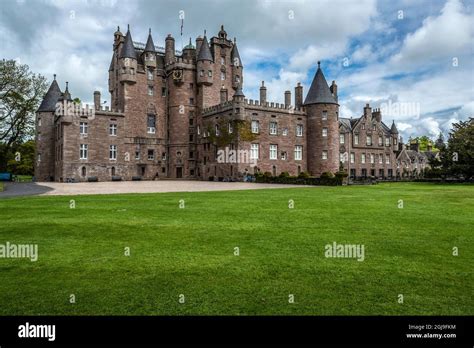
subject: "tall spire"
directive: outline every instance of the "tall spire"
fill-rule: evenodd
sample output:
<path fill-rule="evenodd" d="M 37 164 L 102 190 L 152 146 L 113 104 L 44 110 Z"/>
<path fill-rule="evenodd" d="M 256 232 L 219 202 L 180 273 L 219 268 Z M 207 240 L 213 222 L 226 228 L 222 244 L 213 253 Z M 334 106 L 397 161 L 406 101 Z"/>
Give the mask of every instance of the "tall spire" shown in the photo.
<path fill-rule="evenodd" d="M 144 51 L 145 52 L 151 52 L 156 53 L 155 48 L 151 33 L 151 29 L 150 27 L 148 37 Z"/>
<path fill-rule="evenodd" d="M 130 31 L 130 27 L 128 25 L 128 28 L 123 46 L 120 54 L 120 58 L 131 58 L 136 59 L 136 53 Z"/>
<path fill-rule="evenodd" d="M 309 90 L 305 100 L 304 105 L 323 103 L 330 104 L 337 104 L 335 99 L 330 90 L 323 73 L 320 67 L 320 63 L 318 60 L 318 68 Z"/>
<path fill-rule="evenodd" d="M 197 61 L 207 60 L 212 62 L 213 60 L 209 45 L 206 34 L 205 33 L 198 55 Z"/>
<path fill-rule="evenodd" d="M 56 110 L 56 104 L 62 93 L 56 80 L 56 74 L 53 74 L 54 78 L 51 84 L 40 105 L 37 111 L 40 112 L 52 112 Z"/>

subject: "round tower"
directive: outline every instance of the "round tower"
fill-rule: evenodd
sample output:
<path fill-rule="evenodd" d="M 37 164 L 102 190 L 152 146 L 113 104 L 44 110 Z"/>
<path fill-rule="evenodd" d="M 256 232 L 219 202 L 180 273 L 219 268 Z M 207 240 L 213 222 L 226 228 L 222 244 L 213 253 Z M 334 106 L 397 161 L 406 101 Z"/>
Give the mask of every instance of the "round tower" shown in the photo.
<path fill-rule="evenodd" d="M 121 48 L 119 57 L 120 73 L 120 82 L 136 83 L 137 63 L 137 55 L 134 47 L 132 38 L 129 26 L 123 44 Z"/>
<path fill-rule="evenodd" d="M 318 68 L 307 95 L 304 104 L 307 114 L 307 167 L 311 175 L 319 177 L 322 173 L 327 172 L 336 173 L 339 169 L 339 122 L 338 118 L 339 106 L 330 90 L 320 66 L 320 62 L 318 62 Z"/>
<path fill-rule="evenodd" d="M 199 52 L 197 54 L 197 81 L 198 85 L 204 85 L 209 86 L 213 84 L 213 73 L 214 75 L 213 66 L 213 59 L 212 55 L 206 35 L 205 34 L 203 40 L 200 46 Z"/>
<path fill-rule="evenodd" d="M 175 41 L 171 34 L 168 34 L 165 40 L 165 65 L 168 64 L 173 63 L 175 60 Z"/>

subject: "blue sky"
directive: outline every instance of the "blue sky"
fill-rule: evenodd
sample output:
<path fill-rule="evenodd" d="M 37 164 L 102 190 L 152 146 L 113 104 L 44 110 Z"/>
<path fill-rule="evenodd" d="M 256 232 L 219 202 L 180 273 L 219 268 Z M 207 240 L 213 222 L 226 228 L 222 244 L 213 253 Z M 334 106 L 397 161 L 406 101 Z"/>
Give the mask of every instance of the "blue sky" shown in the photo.
<path fill-rule="evenodd" d="M 62 88 L 68 80 L 71 92 L 85 102 L 91 102 L 93 90 L 100 90 L 104 98 L 108 99 L 107 83 L 113 36 L 118 25 L 124 33 L 128 23 L 131 27 L 133 40 L 145 42 L 151 26 L 155 44 L 163 47 L 166 34 L 171 33 L 176 39 L 177 49 L 181 46 L 179 13 L 185 11 L 183 46 L 191 36 L 193 40 L 206 29 L 209 36 L 216 35 L 223 23 L 229 37 L 236 37 L 244 67 L 244 92 L 248 98 L 257 99 L 260 82 L 265 79 L 269 101 L 282 102 L 285 89 L 293 92 L 297 81 L 302 83 L 306 94 L 319 60 L 329 83 L 336 79 L 339 91 L 340 113 L 342 117 L 359 117 L 366 102 L 382 109 L 383 119 L 388 124 L 395 119 L 404 138 L 425 134 L 434 137 L 441 131 L 448 132 L 452 122 L 474 116 L 474 13 L 474 0 L 405 0 L 397 1 L 381 0 L 297 0 L 293 1 L 215 0 L 129 0 L 79 0 L 71 1 L 49 0 L 2 0 L 0 10 L 0 58 L 16 59 L 50 79 L 55 72 Z M 401 106 L 394 110 L 393 105 Z"/>

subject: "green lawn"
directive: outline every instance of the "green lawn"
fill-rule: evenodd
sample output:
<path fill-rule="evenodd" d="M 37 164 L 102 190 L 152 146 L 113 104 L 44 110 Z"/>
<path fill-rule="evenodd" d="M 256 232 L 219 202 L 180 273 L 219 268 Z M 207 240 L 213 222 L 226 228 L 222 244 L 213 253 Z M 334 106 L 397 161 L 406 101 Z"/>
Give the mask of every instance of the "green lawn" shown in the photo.
<path fill-rule="evenodd" d="M 0 200 L 0 243 L 38 243 L 39 261 L 0 258 L 0 315 L 275 315 L 423 315 L 474 315 L 474 309 L 474 186 L 398 183 L 370 186 L 293 188 L 249 191 L 13 198 Z M 365 245 L 365 260 L 324 257 L 325 245 L 333 242 Z M 131 256 L 124 256 L 124 247 L 131 248 Z M 69 303 L 70 293 L 76 296 L 76 304 Z M 404 303 L 397 303 L 399 293 L 404 295 Z M 289 293 L 294 295 L 296 303 L 289 303 Z M 294 201 L 294 209 L 287 208 L 289 199 Z M 185 303 L 178 302 L 180 293 L 185 295 Z M 234 256 L 234 247 L 240 248 L 240 256 Z M 453 256 L 453 247 L 459 248 L 459 256 Z M 70 199 L 75 199 L 75 209 L 70 209 Z M 184 200 L 185 208 L 179 209 L 179 200 Z M 399 200 L 403 200 L 403 209 L 398 208 Z"/>

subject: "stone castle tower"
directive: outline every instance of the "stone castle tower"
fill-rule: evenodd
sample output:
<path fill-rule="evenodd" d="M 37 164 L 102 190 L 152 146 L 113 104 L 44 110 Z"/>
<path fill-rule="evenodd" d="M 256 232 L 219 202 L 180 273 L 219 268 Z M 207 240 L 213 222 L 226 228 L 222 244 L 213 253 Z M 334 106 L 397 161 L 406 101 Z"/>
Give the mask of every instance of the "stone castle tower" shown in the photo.
<path fill-rule="evenodd" d="M 307 95 L 304 104 L 307 115 L 307 166 L 308 170 L 312 175 L 319 176 L 325 172 L 329 172 L 333 173 L 338 171 L 340 159 L 339 154 L 339 105 L 337 99 L 337 85 L 333 82 L 330 89 L 327 83 L 318 61 L 318 68 Z"/>

